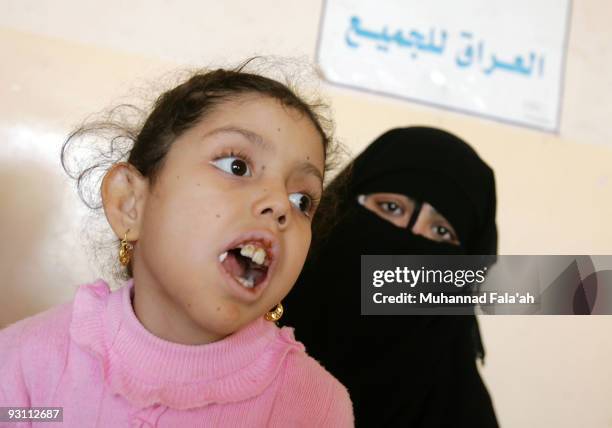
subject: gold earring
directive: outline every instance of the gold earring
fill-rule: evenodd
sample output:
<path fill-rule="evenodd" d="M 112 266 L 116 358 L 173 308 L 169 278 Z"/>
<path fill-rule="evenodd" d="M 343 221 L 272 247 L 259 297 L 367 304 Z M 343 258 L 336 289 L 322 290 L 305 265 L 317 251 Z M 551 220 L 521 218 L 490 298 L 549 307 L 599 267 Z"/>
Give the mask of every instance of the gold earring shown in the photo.
<path fill-rule="evenodd" d="M 119 258 L 120 262 L 123 266 L 127 266 L 130 262 L 131 256 L 131 252 L 133 249 L 133 245 L 127 241 L 127 235 L 130 230 L 128 229 L 125 233 L 124 237 L 120 243 Z"/>
<path fill-rule="evenodd" d="M 279 320 L 282 316 L 283 315 L 284 309 L 281 303 L 278 303 L 275 308 L 271 311 L 265 314 L 265 318 L 267 321 L 271 321 L 275 322 Z"/>

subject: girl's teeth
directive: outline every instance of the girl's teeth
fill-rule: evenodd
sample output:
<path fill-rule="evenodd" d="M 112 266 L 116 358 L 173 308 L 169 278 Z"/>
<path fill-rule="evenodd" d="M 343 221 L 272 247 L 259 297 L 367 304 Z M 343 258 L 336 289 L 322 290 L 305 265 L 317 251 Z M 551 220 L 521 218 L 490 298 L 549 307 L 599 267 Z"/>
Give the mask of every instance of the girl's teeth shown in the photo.
<path fill-rule="evenodd" d="M 264 249 L 251 244 L 248 244 L 241 248 L 240 253 L 243 256 L 251 258 L 251 260 L 257 264 L 262 265 L 266 258 L 266 252 Z"/>
<path fill-rule="evenodd" d="M 238 278 L 235 277 L 239 283 L 240 282 L 244 287 L 249 288 L 253 288 L 254 284 L 252 279 L 250 278 L 246 279 L 238 277 Z"/>
<path fill-rule="evenodd" d="M 252 261 L 259 265 L 263 264 L 266 258 L 266 251 L 261 248 L 257 248 L 252 257 L 251 256 Z"/>
<path fill-rule="evenodd" d="M 241 248 L 240 253 L 243 257 L 244 256 L 251 258 L 255 251 L 256 250 L 255 246 L 251 245 L 252 244 L 248 244 Z"/>
<path fill-rule="evenodd" d="M 228 253 L 226 250 L 225 252 L 219 255 L 219 261 L 222 263 L 225 259 L 227 257 Z"/>

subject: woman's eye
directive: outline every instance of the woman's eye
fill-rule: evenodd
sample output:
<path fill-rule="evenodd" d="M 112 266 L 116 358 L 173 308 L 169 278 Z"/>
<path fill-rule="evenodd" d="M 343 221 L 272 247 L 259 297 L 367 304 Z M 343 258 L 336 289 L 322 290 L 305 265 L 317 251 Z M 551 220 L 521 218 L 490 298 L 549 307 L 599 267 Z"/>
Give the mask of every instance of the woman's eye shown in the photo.
<path fill-rule="evenodd" d="M 214 166 L 230 174 L 238 176 L 252 176 L 251 171 L 246 161 L 238 157 L 234 156 L 227 156 L 215 160 L 211 162 Z"/>
<path fill-rule="evenodd" d="M 435 225 L 437 226 L 433 226 L 433 231 L 436 235 L 437 236 L 441 237 L 445 240 L 449 240 L 450 241 L 454 240 L 454 237 L 452 233 L 447 227 L 440 225 Z"/>
<path fill-rule="evenodd" d="M 397 216 L 403 215 L 404 211 L 400 205 L 394 202 L 387 201 L 378 203 L 382 210 L 386 212 L 390 213 L 394 215 L 399 215 Z"/>
<path fill-rule="evenodd" d="M 308 214 L 312 206 L 312 199 L 307 195 L 303 193 L 293 193 L 289 195 L 290 202 L 294 204 L 299 210 L 306 214 Z"/>

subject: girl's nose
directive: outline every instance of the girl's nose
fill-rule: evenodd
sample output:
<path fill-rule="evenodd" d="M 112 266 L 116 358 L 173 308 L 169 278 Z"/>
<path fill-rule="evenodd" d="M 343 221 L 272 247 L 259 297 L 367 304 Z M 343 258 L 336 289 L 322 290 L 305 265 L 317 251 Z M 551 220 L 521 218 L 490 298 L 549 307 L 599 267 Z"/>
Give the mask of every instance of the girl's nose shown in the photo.
<path fill-rule="evenodd" d="M 263 190 L 263 193 L 259 199 L 255 202 L 254 209 L 254 214 L 258 217 L 266 217 L 270 219 L 274 222 L 274 226 L 282 230 L 288 226 L 290 219 L 291 202 L 290 202 L 284 186 L 278 186 L 278 188 L 274 188 L 268 187 Z"/>
<path fill-rule="evenodd" d="M 286 214 L 275 215 L 277 211 L 270 207 L 267 207 L 269 208 L 265 208 L 262 212 L 262 215 L 267 215 L 267 214 L 271 215 L 271 217 L 275 219 L 279 226 L 281 227 L 286 225 L 287 219 Z"/>

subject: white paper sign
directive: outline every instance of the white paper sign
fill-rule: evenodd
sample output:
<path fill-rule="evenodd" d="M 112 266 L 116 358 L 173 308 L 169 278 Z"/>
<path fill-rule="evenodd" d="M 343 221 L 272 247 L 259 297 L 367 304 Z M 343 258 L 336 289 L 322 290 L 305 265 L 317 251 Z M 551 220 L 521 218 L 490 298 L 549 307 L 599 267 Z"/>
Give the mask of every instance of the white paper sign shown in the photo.
<path fill-rule="evenodd" d="M 325 77 L 332 83 L 400 97 L 549 131 L 558 131 L 570 0 L 383 0 L 327 0 L 324 4 L 317 58 Z"/>

